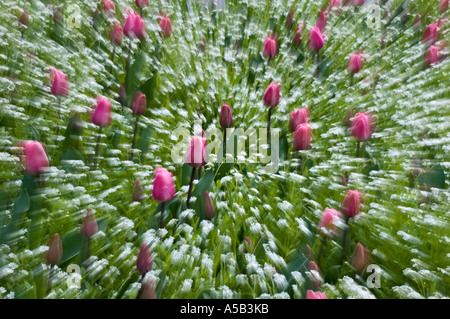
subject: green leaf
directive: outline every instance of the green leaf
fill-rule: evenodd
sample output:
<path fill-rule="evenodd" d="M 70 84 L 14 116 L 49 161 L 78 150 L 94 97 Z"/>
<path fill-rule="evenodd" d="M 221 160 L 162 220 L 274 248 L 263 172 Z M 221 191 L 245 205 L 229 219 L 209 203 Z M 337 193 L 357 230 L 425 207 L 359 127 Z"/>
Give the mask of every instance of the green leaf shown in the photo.
<path fill-rule="evenodd" d="M 420 185 L 426 184 L 428 187 L 433 188 L 439 188 L 444 189 L 445 187 L 445 174 L 441 166 L 441 165 L 438 164 L 430 169 L 430 170 L 424 173 L 418 177 L 419 186 Z"/>
<path fill-rule="evenodd" d="M 158 84 L 158 78 L 157 74 L 155 74 L 143 83 L 139 88 L 140 91 L 145 94 L 147 103 L 147 108 L 150 108 L 155 96 L 155 91 Z"/>
<path fill-rule="evenodd" d="M 279 160 L 281 161 L 285 161 L 288 157 L 289 147 L 287 139 L 286 134 L 284 134 L 279 137 Z"/>
<path fill-rule="evenodd" d="M 146 62 L 146 55 L 144 52 L 140 52 L 142 53 L 137 54 L 135 59 L 133 63 L 130 67 L 129 73 L 128 76 L 128 84 L 126 88 L 127 97 L 128 105 L 129 105 L 133 96 L 133 95 L 139 87 L 139 83 L 141 82 L 142 74 L 145 68 Z"/>
<path fill-rule="evenodd" d="M 24 186 L 21 192 L 15 202 L 12 214 L 15 215 L 19 215 L 24 213 L 29 210 L 30 206 L 30 198 L 27 190 Z"/>
<path fill-rule="evenodd" d="M 148 125 L 141 133 L 137 142 L 136 143 L 136 149 L 142 150 L 141 151 L 143 155 L 146 151 L 147 151 L 150 144 L 150 140 L 152 133 L 153 129 L 152 125 Z"/>

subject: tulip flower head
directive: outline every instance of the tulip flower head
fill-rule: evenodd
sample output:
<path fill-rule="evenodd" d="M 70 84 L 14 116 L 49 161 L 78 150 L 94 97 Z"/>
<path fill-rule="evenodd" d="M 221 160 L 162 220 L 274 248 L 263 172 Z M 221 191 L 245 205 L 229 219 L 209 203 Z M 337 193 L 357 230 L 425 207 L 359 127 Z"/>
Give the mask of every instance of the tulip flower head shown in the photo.
<path fill-rule="evenodd" d="M 277 39 L 275 35 L 271 32 L 270 32 L 268 36 L 266 38 L 263 44 L 263 55 L 265 58 L 272 59 L 274 58 L 277 52 Z"/>
<path fill-rule="evenodd" d="M 309 32 L 309 46 L 312 51 L 318 51 L 323 48 L 323 47 L 325 43 L 321 30 L 317 27 L 313 27 Z"/>
<path fill-rule="evenodd" d="M 440 13 L 443 13 L 447 11 L 449 7 L 449 0 L 441 0 L 439 3 L 437 8 Z"/>
<path fill-rule="evenodd" d="M 352 121 L 350 131 L 351 135 L 360 141 L 365 141 L 369 139 L 372 133 L 371 123 L 371 119 L 369 115 L 366 113 L 362 112 L 355 114 L 355 115 Z"/>
<path fill-rule="evenodd" d="M 67 96 L 69 93 L 69 82 L 67 74 L 64 73 L 60 70 L 56 69 L 52 69 L 51 72 L 51 76 L 53 79 L 51 90 L 53 95 L 58 96 Z"/>
<path fill-rule="evenodd" d="M 144 199 L 144 192 L 142 184 L 140 180 L 138 179 L 134 181 L 133 197 L 133 201 L 140 202 Z"/>
<path fill-rule="evenodd" d="M 361 56 L 357 53 L 353 53 L 355 54 L 351 54 L 348 62 L 347 69 L 348 73 L 354 74 L 359 72 L 361 67 Z"/>
<path fill-rule="evenodd" d="M 142 8 L 147 7 L 149 4 L 149 0 L 135 0 L 135 3 L 137 7 Z"/>
<path fill-rule="evenodd" d="M 134 12 L 129 14 L 126 20 L 125 24 L 123 28 L 123 31 L 126 36 L 130 38 L 137 38 L 140 40 L 144 40 L 147 38 L 147 34 L 146 27 L 145 23 L 141 16 Z"/>
<path fill-rule="evenodd" d="M 110 101 L 106 98 L 101 96 L 98 100 L 97 105 L 93 113 L 92 118 L 92 123 L 96 125 L 101 127 L 105 127 L 110 125 L 112 121 L 112 115 L 111 110 L 112 106 Z"/>
<path fill-rule="evenodd" d="M 320 220 L 318 226 L 319 232 L 323 235 L 328 237 L 332 237 L 336 234 L 337 230 L 337 224 L 339 220 L 343 217 L 341 213 L 335 209 L 331 209 L 327 207 L 323 212 Z"/>
<path fill-rule="evenodd" d="M 220 117 L 220 125 L 224 128 L 228 128 L 232 127 L 233 123 L 233 118 L 232 113 L 230 107 L 227 103 L 224 103 L 221 108 Z"/>
<path fill-rule="evenodd" d="M 144 284 L 140 297 L 140 299 L 157 299 L 157 296 L 154 282 L 153 278 L 149 278 L 145 284 Z"/>
<path fill-rule="evenodd" d="M 348 5 L 359 6 L 363 6 L 365 2 L 365 0 L 350 0 L 348 3 Z"/>
<path fill-rule="evenodd" d="M 438 26 L 436 23 L 432 23 L 426 27 L 422 36 L 421 40 L 423 44 L 428 46 L 434 44 L 437 40 L 437 36 Z"/>
<path fill-rule="evenodd" d="M 279 103 L 280 99 L 280 87 L 278 83 L 274 82 L 272 82 L 267 88 L 264 94 L 263 101 L 265 105 L 270 107 L 272 108 L 276 107 Z"/>
<path fill-rule="evenodd" d="M 210 220 L 214 217 L 215 213 L 214 203 L 213 202 L 210 196 L 208 191 L 205 191 L 204 196 L 204 207 L 205 217 Z"/>
<path fill-rule="evenodd" d="M 49 161 L 43 146 L 42 144 L 36 141 L 28 141 L 23 143 L 24 150 L 25 156 L 25 165 L 26 171 L 30 174 L 38 174 L 44 172 L 49 166 Z"/>
<path fill-rule="evenodd" d="M 359 272 L 362 272 L 370 263 L 371 258 L 370 251 L 365 247 L 361 244 L 359 242 L 356 246 L 352 255 L 350 265 L 354 268 Z"/>
<path fill-rule="evenodd" d="M 206 148 L 207 142 L 206 138 L 202 138 L 201 136 L 194 136 L 191 141 L 185 154 L 185 163 L 194 167 L 200 167 L 204 165 L 206 161 Z"/>
<path fill-rule="evenodd" d="M 28 10 L 24 10 L 19 18 L 19 22 L 22 26 L 27 27 L 29 26 L 29 14 Z"/>
<path fill-rule="evenodd" d="M 424 64 L 426 67 L 430 67 L 431 65 L 436 64 L 439 62 L 439 48 L 436 46 L 430 46 L 426 52 L 424 59 Z"/>
<path fill-rule="evenodd" d="M 291 30 L 294 24 L 294 20 L 292 11 L 289 11 L 286 16 L 286 18 L 285 25 L 288 30 Z"/>
<path fill-rule="evenodd" d="M 86 238 L 90 238 L 98 232 L 98 226 L 97 221 L 93 212 L 91 208 L 87 209 L 87 214 L 84 221 L 83 228 L 83 234 Z"/>
<path fill-rule="evenodd" d="M 311 141 L 311 137 L 310 128 L 307 123 L 302 123 L 304 124 L 299 124 L 293 134 L 294 144 L 295 151 L 296 150 L 305 150 L 309 149 Z"/>
<path fill-rule="evenodd" d="M 156 169 L 152 192 L 152 196 L 157 200 L 163 202 L 168 202 L 174 197 L 175 193 L 175 187 L 173 179 L 173 174 L 164 168 L 161 167 Z"/>
<path fill-rule="evenodd" d="M 299 46 L 301 45 L 302 41 L 302 37 L 303 29 L 302 24 L 299 24 L 296 29 L 295 33 L 294 34 L 293 41 L 294 45 Z"/>
<path fill-rule="evenodd" d="M 159 20 L 159 24 L 161 29 L 161 33 L 163 36 L 164 37 L 170 37 L 172 33 L 172 26 L 170 18 L 168 16 L 164 16 L 163 18 Z"/>
<path fill-rule="evenodd" d="M 319 292 L 315 292 L 311 290 L 308 290 L 306 295 L 306 299 L 328 299 L 326 294 L 324 293 Z"/>
<path fill-rule="evenodd" d="M 360 197 L 361 195 L 359 191 L 355 190 L 348 190 L 346 194 L 343 199 L 341 206 L 342 213 L 349 218 L 354 217 L 359 213 L 360 201 Z"/>
<path fill-rule="evenodd" d="M 121 45 L 123 41 L 123 28 L 118 24 L 115 25 L 110 37 L 111 42 L 116 45 L 121 46 Z"/>
<path fill-rule="evenodd" d="M 145 242 L 141 245 L 139 254 L 137 259 L 136 266 L 138 270 L 143 276 L 149 271 L 152 269 L 153 262 L 153 258 L 152 253 L 150 247 L 147 242 Z"/>
<path fill-rule="evenodd" d="M 138 91 L 135 94 L 134 102 L 132 106 L 132 111 L 134 115 L 142 115 L 145 113 L 147 105 L 146 96 L 142 92 Z"/>
<path fill-rule="evenodd" d="M 327 19 L 324 11 L 319 11 L 318 21 L 317 22 L 315 26 L 316 27 L 321 31 L 325 28 L 327 21 Z"/>
<path fill-rule="evenodd" d="M 290 129 L 293 133 L 295 131 L 298 125 L 302 124 L 307 123 L 308 117 L 308 112 L 306 107 L 293 111 L 294 112 L 290 113 Z"/>
<path fill-rule="evenodd" d="M 63 254 L 63 248 L 61 238 L 59 234 L 54 234 L 51 238 L 49 243 L 49 247 L 47 252 L 46 257 L 47 262 L 51 265 L 55 265 L 59 263 L 61 261 Z"/>
<path fill-rule="evenodd" d="M 109 0 L 104 0 L 103 2 L 103 6 L 104 14 L 108 16 L 109 17 L 114 17 L 115 15 L 116 10 L 114 2 Z"/>

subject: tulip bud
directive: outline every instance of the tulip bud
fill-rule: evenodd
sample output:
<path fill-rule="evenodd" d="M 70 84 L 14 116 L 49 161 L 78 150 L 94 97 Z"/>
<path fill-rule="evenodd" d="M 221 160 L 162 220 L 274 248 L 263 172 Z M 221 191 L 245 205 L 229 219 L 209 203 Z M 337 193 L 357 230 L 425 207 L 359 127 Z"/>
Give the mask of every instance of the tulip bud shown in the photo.
<path fill-rule="evenodd" d="M 424 59 L 424 64 L 426 67 L 430 67 L 433 64 L 437 64 L 439 61 L 439 48 L 436 46 L 430 46 L 426 52 Z"/>
<path fill-rule="evenodd" d="M 326 17 L 324 11 L 319 11 L 318 21 L 317 22 L 315 26 L 316 27 L 321 31 L 325 28 L 327 22 L 327 18 Z"/>
<path fill-rule="evenodd" d="M 114 2 L 109 0 L 104 0 L 103 2 L 103 6 L 104 14 L 110 17 L 114 17 L 115 15 L 116 10 Z"/>
<path fill-rule="evenodd" d="M 83 228 L 83 235 L 88 238 L 92 237 L 94 235 L 98 232 L 98 226 L 97 221 L 93 212 L 92 209 L 88 208 L 86 217 L 85 218 Z"/>
<path fill-rule="evenodd" d="M 54 12 L 53 17 L 54 23 L 57 24 L 61 24 L 63 20 L 63 15 L 61 9 L 58 7 L 57 7 Z"/>
<path fill-rule="evenodd" d="M 149 0 L 135 0 L 135 3 L 137 7 L 142 8 L 147 7 L 149 4 Z"/>
<path fill-rule="evenodd" d="M 110 39 L 112 43 L 116 45 L 121 46 L 123 41 L 123 28 L 118 24 L 116 24 L 111 34 Z"/>
<path fill-rule="evenodd" d="M 265 105 L 270 107 L 272 108 L 276 107 L 279 103 L 280 97 L 280 88 L 278 84 L 279 83 L 272 82 L 267 88 L 264 94 L 263 101 Z"/>
<path fill-rule="evenodd" d="M 342 201 L 341 208 L 343 214 L 350 218 L 355 216 L 359 213 L 360 201 L 360 192 L 356 190 L 348 190 Z"/>
<path fill-rule="evenodd" d="M 336 210 L 335 209 L 331 209 L 327 207 L 324 211 L 318 225 L 319 232 L 320 234 L 325 236 L 330 237 L 334 236 L 336 234 L 337 228 L 336 224 L 338 219 L 342 219 L 342 214 Z"/>
<path fill-rule="evenodd" d="M 313 290 L 308 290 L 306 295 L 306 299 L 328 299 L 326 293 L 317 292 L 311 291 Z"/>
<path fill-rule="evenodd" d="M 351 266 L 357 270 L 358 272 L 362 272 L 370 263 L 371 256 L 370 255 L 370 251 L 365 247 L 361 244 L 359 242 L 356 246 L 351 258 L 351 263 L 350 261 Z"/>
<path fill-rule="evenodd" d="M 291 30 L 294 24 L 294 20 L 292 11 L 289 11 L 286 17 L 285 25 L 288 30 Z"/>
<path fill-rule="evenodd" d="M 123 29 L 124 34 L 128 37 L 131 38 L 137 37 L 140 40 L 145 40 L 147 37 L 147 33 L 145 23 L 141 16 L 135 13 L 130 13 L 127 18 L 124 26 Z"/>
<path fill-rule="evenodd" d="M 305 123 L 298 125 L 294 133 L 293 132 L 294 146 L 295 150 L 305 150 L 309 149 L 311 140 L 310 134 L 310 130 L 309 126 Z"/>
<path fill-rule="evenodd" d="M 244 240 L 244 253 L 253 253 L 254 249 L 254 247 L 252 241 L 250 237 L 246 236 Z"/>
<path fill-rule="evenodd" d="M 160 25 L 162 35 L 167 38 L 168 37 L 170 37 L 172 32 L 172 26 L 170 18 L 166 16 L 167 17 L 163 17 L 159 22 L 159 26 Z"/>
<path fill-rule="evenodd" d="M 19 18 L 19 23 L 24 26 L 27 27 L 29 26 L 29 14 L 28 10 L 24 10 Z"/>
<path fill-rule="evenodd" d="M 321 271 L 319 267 L 314 261 L 310 261 L 308 265 L 308 270 L 311 271 L 310 279 L 315 289 L 318 289 L 320 285 L 321 279 Z"/>
<path fill-rule="evenodd" d="M 316 272 L 320 273 L 321 271 L 319 267 L 314 261 L 310 261 L 308 265 L 308 270 L 318 271 Z"/>
<path fill-rule="evenodd" d="M 118 102 L 122 105 L 126 105 L 127 101 L 125 88 L 122 86 L 120 86 L 118 92 Z"/>
<path fill-rule="evenodd" d="M 416 31 L 417 30 L 421 28 L 421 16 L 420 14 L 416 14 L 416 15 L 413 22 L 413 27 Z"/>
<path fill-rule="evenodd" d="M 215 212 L 215 210 L 213 202 L 210 196 L 208 191 L 205 191 L 204 196 L 204 207 L 205 217 L 210 220 L 213 218 L 214 218 Z"/>
<path fill-rule="evenodd" d="M 423 34 L 421 40 L 423 44 L 428 46 L 434 44 L 437 40 L 437 33 L 438 27 L 436 23 L 431 23 L 433 24 L 428 25 Z"/>
<path fill-rule="evenodd" d="M 42 144 L 36 141 L 28 141 L 23 144 L 24 148 L 26 163 L 26 171 L 31 174 L 37 174 L 42 172 L 46 170 L 49 166 L 49 161 L 45 151 Z"/>
<path fill-rule="evenodd" d="M 294 35 L 293 40 L 294 45 L 299 46 L 301 45 L 302 41 L 302 32 L 303 34 L 302 26 L 300 23 L 297 27 L 297 28 Z"/>
<path fill-rule="evenodd" d="M 325 44 L 324 39 L 320 30 L 318 27 L 313 27 L 309 32 L 309 46 L 311 50 L 315 51 L 319 51 L 324 45 Z"/>
<path fill-rule="evenodd" d="M 157 299 L 157 296 L 154 282 L 155 281 L 151 278 L 150 277 L 144 285 L 141 294 L 140 299 Z"/>
<path fill-rule="evenodd" d="M 189 146 L 185 154 L 185 163 L 194 167 L 200 167 L 204 165 L 206 160 L 206 145 L 207 141 L 206 139 L 199 136 L 194 136 L 191 141 Z"/>
<path fill-rule="evenodd" d="M 233 123 L 233 118 L 232 113 L 230 107 L 227 103 L 224 103 L 221 108 L 220 117 L 220 121 L 219 119 L 220 125 L 224 128 L 228 128 L 232 127 Z"/>
<path fill-rule="evenodd" d="M 348 62 L 347 69 L 348 73 L 350 73 L 354 74 L 359 72 L 361 67 L 361 59 L 360 55 L 356 53 L 357 54 L 351 54 Z"/>
<path fill-rule="evenodd" d="M 263 45 L 263 56 L 266 58 L 273 59 L 275 56 L 277 52 L 277 41 L 276 36 L 275 36 L 270 33 L 266 38 Z"/>
<path fill-rule="evenodd" d="M 302 108 L 292 112 L 290 115 L 290 129 L 293 133 L 295 131 L 298 125 L 302 124 L 307 123 L 308 117 L 308 112 L 306 108 Z"/>
<path fill-rule="evenodd" d="M 47 252 L 46 257 L 47 262 L 51 265 L 55 265 L 59 263 L 61 261 L 63 254 L 63 248 L 61 239 L 60 235 L 57 233 L 51 237 L 49 244 L 49 248 Z"/>
<path fill-rule="evenodd" d="M 146 97 L 146 95 L 139 91 L 135 93 L 135 97 L 132 109 L 133 114 L 138 115 L 142 115 L 145 113 L 147 105 Z"/>
<path fill-rule="evenodd" d="M 370 121 L 371 121 L 370 117 L 365 113 L 357 113 L 354 117 L 351 125 L 350 132 L 352 136 L 361 141 L 364 141 L 369 139 L 371 135 L 371 125 Z"/>
<path fill-rule="evenodd" d="M 168 202 L 174 197 L 175 193 L 175 187 L 173 179 L 173 173 L 169 172 L 164 168 L 161 167 L 156 169 L 152 192 L 152 196 L 157 200 L 163 202 Z"/>
<path fill-rule="evenodd" d="M 306 257 L 311 258 L 313 257 L 313 251 L 309 245 L 307 243 L 304 248 L 303 253 Z"/>
<path fill-rule="evenodd" d="M 110 125 L 112 121 L 111 106 L 112 108 L 111 103 L 108 99 L 104 97 L 100 97 L 98 101 L 97 105 L 92 116 L 92 123 L 98 126 L 104 127 Z"/>
<path fill-rule="evenodd" d="M 143 187 L 139 179 L 136 179 L 134 183 L 133 197 L 133 201 L 141 202 L 144 198 L 144 192 Z"/>
<path fill-rule="evenodd" d="M 449 0 L 441 0 L 440 3 L 439 3 L 437 8 L 440 13 L 443 13 L 447 11 L 449 6 Z"/>
<path fill-rule="evenodd" d="M 152 269 L 153 262 L 153 258 L 152 253 L 150 247 L 147 242 L 144 242 L 141 246 L 139 254 L 137 259 L 136 266 L 138 270 L 143 276 L 149 271 Z"/>
<path fill-rule="evenodd" d="M 68 76 L 60 70 L 56 69 L 52 70 L 53 81 L 51 89 L 52 93 L 56 96 L 67 96 L 69 93 L 69 83 Z"/>

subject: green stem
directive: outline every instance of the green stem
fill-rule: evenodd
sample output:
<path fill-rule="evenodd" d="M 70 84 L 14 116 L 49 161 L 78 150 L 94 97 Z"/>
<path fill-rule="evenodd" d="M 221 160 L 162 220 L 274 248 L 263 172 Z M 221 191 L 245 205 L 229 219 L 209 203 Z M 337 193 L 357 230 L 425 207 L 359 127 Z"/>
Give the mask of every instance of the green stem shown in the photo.
<path fill-rule="evenodd" d="M 268 115 L 267 128 L 267 143 L 270 144 L 271 132 L 271 121 L 272 111 L 272 107 L 269 107 Z"/>
<path fill-rule="evenodd" d="M 135 125 L 134 130 L 132 142 L 131 149 L 131 153 L 130 158 L 132 161 L 133 157 L 133 151 L 135 147 L 136 138 L 138 129 L 138 123 L 139 115 L 136 115 Z"/>
<path fill-rule="evenodd" d="M 345 259 L 346 251 L 346 246 L 348 231 L 348 225 L 349 217 L 345 216 L 344 220 L 345 226 L 345 228 L 343 233 L 342 244 L 342 248 L 341 265 L 342 265 Z"/>
<path fill-rule="evenodd" d="M 165 206 L 165 202 L 162 202 L 161 205 L 161 211 L 160 222 L 159 226 L 160 228 L 164 228 L 164 218 Z M 142 276 L 142 281 L 144 278 L 144 273 Z"/>
<path fill-rule="evenodd" d="M 101 138 L 102 128 L 100 125 L 97 138 L 96 145 L 95 153 L 93 161 L 93 169 L 95 170 L 97 166 L 98 157 L 99 153 L 100 144 Z"/>
<path fill-rule="evenodd" d="M 224 128 L 223 146 L 223 162 L 225 162 L 226 158 L 226 150 L 227 134 L 227 130 L 228 129 Z"/>
<path fill-rule="evenodd" d="M 51 292 L 52 283 L 54 274 L 54 265 L 52 264 L 50 268 L 49 276 L 48 278 L 47 295 Z"/>
<path fill-rule="evenodd" d="M 361 143 L 358 139 L 357 144 L 356 153 L 356 157 L 359 157 L 360 153 L 360 143 Z"/>
<path fill-rule="evenodd" d="M 190 181 L 189 186 L 187 197 L 187 204 L 186 202 L 187 208 L 190 208 L 190 201 L 192 189 L 193 183 L 193 181 L 195 177 L 195 173 L 196 167 L 193 167 L 192 170 L 191 177 Z"/>
<path fill-rule="evenodd" d="M 326 240 L 327 238 L 325 237 L 321 237 L 321 243 L 318 254 L 317 260 L 317 264 L 320 265 L 321 258 L 322 258 L 323 251 L 326 244 Z"/>

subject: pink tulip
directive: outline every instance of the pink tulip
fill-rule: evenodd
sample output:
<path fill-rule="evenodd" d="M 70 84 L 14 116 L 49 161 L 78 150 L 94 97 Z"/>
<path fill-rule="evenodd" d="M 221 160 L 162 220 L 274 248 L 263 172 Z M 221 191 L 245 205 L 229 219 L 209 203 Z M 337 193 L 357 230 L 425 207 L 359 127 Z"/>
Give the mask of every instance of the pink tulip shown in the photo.
<path fill-rule="evenodd" d="M 173 179 L 173 174 L 166 169 L 161 167 L 156 169 L 152 193 L 153 197 L 157 200 L 163 202 L 168 202 L 174 197 L 175 193 L 175 187 Z"/>
<path fill-rule="evenodd" d="M 330 3 L 329 10 L 331 10 L 335 7 L 339 7 L 341 4 L 341 0 L 331 0 Z"/>
<path fill-rule="evenodd" d="M 311 141 L 310 127 L 305 123 L 298 125 L 294 133 L 293 132 L 294 146 L 295 150 L 305 150 L 309 149 Z"/>
<path fill-rule="evenodd" d="M 133 197 L 133 201 L 137 202 L 141 202 L 144 198 L 144 192 L 143 187 L 140 180 L 138 179 L 134 181 Z"/>
<path fill-rule="evenodd" d="M 141 245 L 139 254 L 137 258 L 136 266 L 138 270 L 143 276 L 149 271 L 152 269 L 153 262 L 153 258 L 152 253 L 150 247 L 147 242 L 145 242 Z"/>
<path fill-rule="evenodd" d="M 103 127 L 108 126 L 111 124 L 112 120 L 111 108 L 112 108 L 111 102 L 106 98 L 104 97 L 99 97 L 97 105 L 92 116 L 92 123 L 98 126 Z"/>
<path fill-rule="evenodd" d="M 436 23 L 431 23 L 433 24 L 428 25 L 423 34 L 421 40 L 423 44 L 428 46 L 434 44 L 437 40 L 437 33 L 438 27 Z"/>
<path fill-rule="evenodd" d="M 205 191 L 204 196 L 204 207 L 205 217 L 210 220 L 214 217 L 215 213 L 215 210 L 213 202 L 210 196 L 208 191 Z"/>
<path fill-rule="evenodd" d="M 365 2 L 365 0 L 350 0 L 348 3 L 348 5 L 359 6 L 363 6 Z"/>
<path fill-rule="evenodd" d="M 280 99 L 280 88 L 278 83 L 274 82 L 272 82 L 267 88 L 264 94 L 263 100 L 265 105 L 266 105 L 272 108 L 276 107 L 279 103 Z"/>
<path fill-rule="evenodd" d="M 105 15 L 112 17 L 115 16 L 115 12 L 116 10 L 114 2 L 109 0 L 104 0 L 103 3 L 103 8 Z"/>
<path fill-rule="evenodd" d="M 161 28 L 161 32 L 164 37 L 170 37 L 172 33 L 172 26 L 170 18 L 166 16 L 167 17 L 163 17 L 159 22 L 160 28 Z"/>
<path fill-rule="evenodd" d="M 142 115 L 145 113 L 147 105 L 146 96 L 142 92 L 138 91 L 135 95 L 136 97 L 133 104 L 132 109 L 133 114 L 138 115 Z"/>
<path fill-rule="evenodd" d="M 314 261 L 310 261 L 308 265 L 308 270 L 310 270 L 311 272 L 311 270 L 315 271 L 319 273 L 321 273 L 321 271 L 319 267 Z"/>
<path fill-rule="evenodd" d="M 331 209 L 327 207 L 323 212 L 320 220 L 318 226 L 319 232 L 323 235 L 327 235 L 325 236 L 331 237 L 336 234 L 337 229 L 336 224 L 336 223 L 338 219 L 342 219 L 342 214 L 338 211 L 334 209 Z"/>
<path fill-rule="evenodd" d="M 313 27 L 309 32 L 309 46 L 311 50 L 315 51 L 319 51 L 324 45 L 324 40 L 321 32 L 319 28 L 317 27 Z"/>
<path fill-rule="evenodd" d="M 370 263 L 371 256 L 369 250 L 361 244 L 359 242 L 356 246 L 351 258 L 351 263 L 350 261 L 351 266 L 357 270 L 358 272 L 362 272 Z"/>
<path fill-rule="evenodd" d="M 206 160 L 206 146 L 207 142 L 206 138 L 203 138 L 199 136 L 194 136 L 191 141 L 189 146 L 185 154 L 185 163 L 194 167 L 200 167 L 204 165 Z"/>
<path fill-rule="evenodd" d="M 449 7 L 449 0 L 441 0 L 440 3 L 439 3 L 437 8 L 440 13 L 443 13 L 447 11 Z"/>
<path fill-rule="evenodd" d="M 436 46 L 430 46 L 426 52 L 424 59 L 424 64 L 426 67 L 430 67 L 433 64 L 437 64 L 439 61 L 439 48 Z"/>
<path fill-rule="evenodd" d="M 319 276 L 318 276 L 315 274 L 311 274 L 310 279 L 311 277 L 311 281 L 315 289 L 318 289 L 320 285 L 320 281 L 321 271 L 319 267 L 314 261 L 310 261 L 308 265 L 308 270 L 317 272 Z"/>
<path fill-rule="evenodd" d="M 152 278 L 149 278 L 145 284 L 143 286 L 142 293 L 141 291 L 140 299 L 157 299 L 157 296 L 154 281 Z"/>
<path fill-rule="evenodd" d="M 326 294 L 324 293 L 319 292 L 315 292 L 311 290 L 308 290 L 306 295 L 306 299 L 328 299 Z"/>
<path fill-rule="evenodd" d="M 147 33 L 145 23 L 141 16 L 135 13 L 130 13 L 127 18 L 123 29 L 124 34 L 128 37 L 131 38 L 137 37 L 139 40 L 143 40 L 147 38 Z"/>
<path fill-rule="evenodd" d="M 421 16 L 420 14 L 416 14 L 416 15 L 413 22 L 413 27 L 416 31 L 417 30 L 421 28 Z"/>
<path fill-rule="evenodd" d="M 46 257 L 47 262 L 51 265 L 55 265 L 59 263 L 61 261 L 63 254 L 63 248 L 61 238 L 59 234 L 54 234 L 51 238 L 49 243 L 49 247 L 47 252 Z"/>
<path fill-rule="evenodd" d="M 46 153 L 41 143 L 34 141 L 28 141 L 23 144 L 25 153 L 25 161 L 26 171 L 31 174 L 35 174 L 40 173 L 46 170 L 49 166 L 49 161 L 47 157 Z"/>
<path fill-rule="evenodd" d="M 293 133 L 295 131 L 298 125 L 302 124 L 307 123 L 308 117 L 308 112 L 306 107 L 293 111 L 290 115 L 290 129 Z"/>
<path fill-rule="evenodd" d="M 230 107 L 227 103 L 224 103 L 221 108 L 220 117 L 219 121 L 221 126 L 224 128 L 228 128 L 232 127 L 233 123 L 233 118 L 232 113 Z"/>
<path fill-rule="evenodd" d="M 347 69 L 348 73 L 350 73 L 354 74 L 359 72 L 361 67 L 361 58 L 359 54 L 355 53 L 356 54 L 351 54 L 348 62 Z"/>
<path fill-rule="evenodd" d="M 353 137 L 360 141 L 365 141 L 369 139 L 371 135 L 372 131 L 371 126 L 371 120 L 369 116 L 365 113 L 361 112 L 363 113 L 358 113 L 355 115 L 351 124 L 350 132 Z"/>
<path fill-rule="evenodd" d="M 137 7 L 142 8 L 147 7 L 149 4 L 149 0 L 135 0 L 135 3 Z"/>
<path fill-rule="evenodd" d="M 276 36 L 275 36 L 270 33 L 266 38 L 263 45 L 263 56 L 266 58 L 273 59 L 275 56 L 277 52 L 277 41 Z"/>
<path fill-rule="evenodd" d="M 88 238 L 92 237 L 94 235 L 98 232 L 98 226 L 97 221 L 93 212 L 92 209 L 88 208 L 87 213 L 83 226 L 83 235 Z"/>
<path fill-rule="evenodd" d="M 355 216 L 359 213 L 360 199 L 360 192 L 356 190 L 348 190 L 342 201 L 341 208 L 343 214 L 350 218 Z"/>
<path fill-rule="evenodd" d="M 111 34 L 110 39 L 112 43 L 119 46 L 122 44 L 123 40 L 123 28 L 118 24 L 116 24 Z"/>
<path fill-rule="evenodd" d="M 315 26 L 316 27 L 321 31 L 325 28 L 327 21 L 327 19 L 325 15 L 324 11 L 320 11 L 319 13 L 318 20 Z"/>
<path fill-rule="evenodd" d="M 57 69 L 53 69 L 52 71 L 53 81 L 51 90 L 53 95 L 58 96 L 67 96 L 69 93 L 69 83 L 68 76 L 62 72 L 63 71 Z"/>
<path fill-rule="evenodd" d="M 302 41 L 302 35 L 303 31 L 302 26 L 303 25 L 299 24 L 294 34 L 293 41 L 294 45 L 299 46 L 301 45 Z"/>

